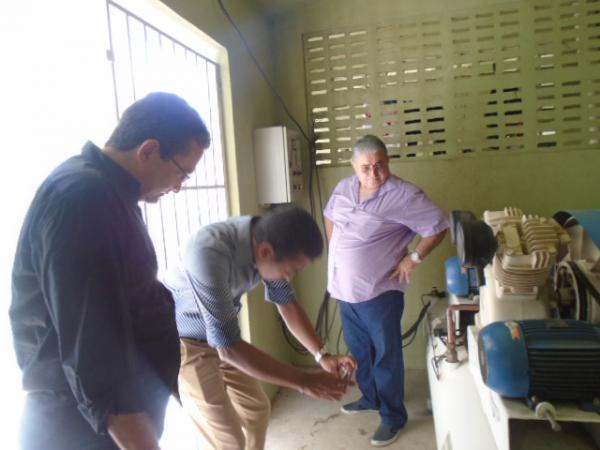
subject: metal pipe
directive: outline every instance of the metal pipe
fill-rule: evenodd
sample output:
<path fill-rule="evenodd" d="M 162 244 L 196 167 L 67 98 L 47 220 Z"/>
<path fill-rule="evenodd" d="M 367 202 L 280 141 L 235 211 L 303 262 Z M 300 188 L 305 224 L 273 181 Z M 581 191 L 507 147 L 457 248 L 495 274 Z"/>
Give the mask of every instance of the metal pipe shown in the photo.
<path fill-rule="evenodd" d="M 551 403 L 547 402 L 541 402 L 535 406 L 535 413 L 537 417 L 548 420 L 551 425 L 552 430 L 559 433 L 562 429 L 560 423 L 559 425 L 555 418 L 556 416 L 556 411 L 554 407 Z"/>
<path fill-rule="evenodd" d="M 479 312 L 479 305 L 464 305 L 452 305 L 448 307 L 446 311 L 447 323 L 447 343 L 446 360 L 451 363 L 455 363 L 458 362 L 456 347 L 456 326 L 454 318 L 454 311 L 466 311 Z"/>

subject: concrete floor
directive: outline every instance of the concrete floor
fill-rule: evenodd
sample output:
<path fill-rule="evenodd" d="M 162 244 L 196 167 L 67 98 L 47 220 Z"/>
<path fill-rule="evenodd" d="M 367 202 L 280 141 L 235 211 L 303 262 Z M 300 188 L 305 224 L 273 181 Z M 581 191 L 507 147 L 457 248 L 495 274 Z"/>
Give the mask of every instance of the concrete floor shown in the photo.
<path fill-rule="evenodd" d="M 370 439 L 379 424 L 379 416 L 375 413 L 367 413 L 352 415 L 342 414 L 339 409 L 342 404 L 358 399 L 361 395 L 357 387 L 350 389 L 341 402 L 333 402 L 316 400 L 288 389 L 282 389 L 272 401 L 272 414 L 267 437 L 266 450 L 357 450 L 375 448 L 370 445 Z M 426 407 L 429 396 L 426 370 L 406 370 L 406 405 L 409 416 L 409 422 L 395 443 L 384 448 L 392 450 L 404 449 L 435 450 L 435 438 L 432 416 Z"/>

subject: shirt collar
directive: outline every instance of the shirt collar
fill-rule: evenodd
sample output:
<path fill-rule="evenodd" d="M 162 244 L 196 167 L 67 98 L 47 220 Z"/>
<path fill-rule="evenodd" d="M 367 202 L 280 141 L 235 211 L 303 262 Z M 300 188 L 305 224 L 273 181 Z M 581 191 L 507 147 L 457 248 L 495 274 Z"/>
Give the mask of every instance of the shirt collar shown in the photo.
<path fill-rule="evenodd" d="M 382 195 L 383 195 L 394 188 L 394 184 L 401 179 L 392 174 L 391 173 L 388 179 L 375 193 L 368 197 L 365 201 L 369 201 Z M 354 175 L 351 183 L 352 195 L 354 199 L 357 204 L 359 203 L 359 192 L 360 184 L 358 176 Z"/>
<path fill-rule="evenodd" d="M 100 168 L 103 174 L 109 178 L 115 183 L 117 190 L 123 197 L 132 202 L 136 203 L 140 201 L 141 193 L 141 188 L 140 184 L 129 172 L 103 153 L 101 149 L 88 140 L 82 149 L 82 155 L 85 160 Z"/>
<path fill-rule="evenodd" d="M 255 266 L 253 247 L 252 242 L 252 233 L 251 233 L 254 216 L 244 216 L 238 224 L 238 234 L 240 237 L 238 247 L 236 253 L 236 260 L 239 265 L 250 265 Z"/>

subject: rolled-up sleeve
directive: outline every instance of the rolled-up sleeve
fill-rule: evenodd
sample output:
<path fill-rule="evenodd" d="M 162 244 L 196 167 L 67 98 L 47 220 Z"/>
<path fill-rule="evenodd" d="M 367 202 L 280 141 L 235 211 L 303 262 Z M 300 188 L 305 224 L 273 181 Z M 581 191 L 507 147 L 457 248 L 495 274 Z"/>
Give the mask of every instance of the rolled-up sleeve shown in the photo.
<path fill-rule="evenodd" d="M 238 321 L 238 308 L 236 307 L 229 282 L 231 271 L 230 263 L 226 256 L 221 255 L 218 249 L 206 247 L 192 241 L 186 247 L 183 257 L 183 265 L 185 269 L 185 274 L 192 289 L 194 299 L 204 321 L 206 329 L 206 338 L 209 345 L 214 348 L 233 347 L 241 341 L 241 333 Z"/>
<path fill-rule="evenodd" d="M 449 221 L 446 212 L 434 203 L 422 190 L 415 188 L 407 191 L 401 203 L 401 210 L 398 221 L 422 237 L 429 237 L 439 233 L 445 230 L 449 227 Z"/>
<path fill-rule="evenodd" d="M 323 215 L 332 222 L 334 219 L 334 212 L 336 200 L 340 194 L 341 186 L 344 182 L 340 182 L 336 187 L 332 193 L 323 211 Z"/>
<path fill-rule="evenodd" d="M 285 280 L 272 281 L 268 281 L 264 280 L 263 283 L 265 287 L 265 294 L 266 300 L 273 303 L 282 305 L 285 304 L 294 303 L 296 298 L 295 292 L 291 284 Z"/>
<path fill-rule="evenodd" d="M 38 272 L 46 304 L 57 338 L 61 364 L 80 411 L 96 432 L 106 432 L 108 414 L 140 412 L 144 410 L 143 397 L 137 386 L 135 348 L 123 277 L 125 272 L 122 268 L 123 260 L 120 253 L 118 226 L 111 217 L 111 209 L 114 205 L 109 195 L 97 187 L 83 192 L 77 192 L 52 204 L 54 210 L 40 221 L 41 244 Z"/>

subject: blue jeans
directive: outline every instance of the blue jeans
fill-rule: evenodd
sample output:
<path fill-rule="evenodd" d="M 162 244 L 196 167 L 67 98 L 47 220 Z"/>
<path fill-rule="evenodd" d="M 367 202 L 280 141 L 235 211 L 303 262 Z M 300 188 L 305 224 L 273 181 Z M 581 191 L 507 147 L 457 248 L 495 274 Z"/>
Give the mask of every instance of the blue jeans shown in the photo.
<path fill-rule="evenodd" d="M 404 294 L 399 291 L 388 291 L 372 299 L 358 303 L 339 301 L 345 341 L 350 351 L 357 361 L 356 379 L 363 396 L 360 401 L 362 406 L 379 411 L 383 423 L 395 427 L 403 427 L 407 420 L 407 413 L 404 404 L 404 372 L 401 325 L 401 319 L 404 307 Z"/>

